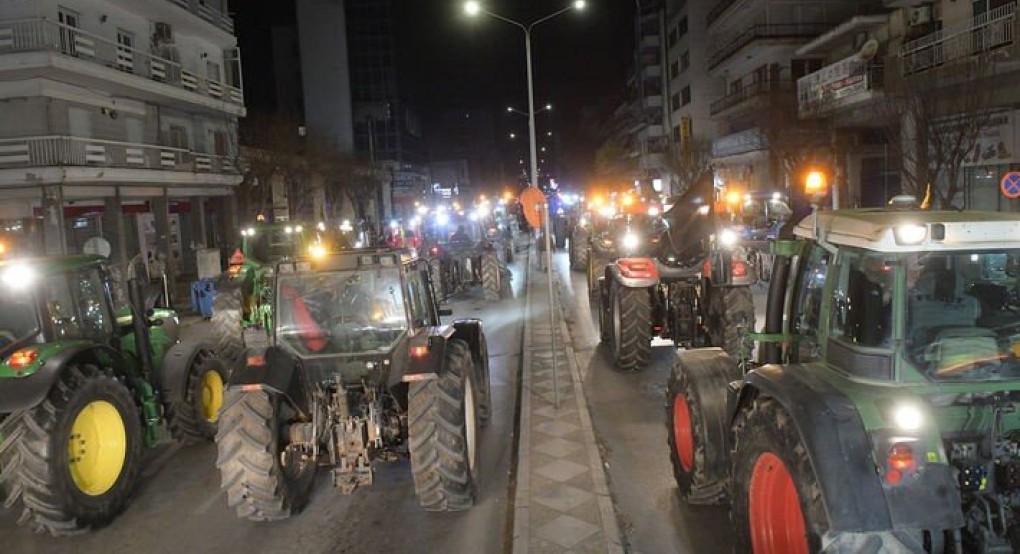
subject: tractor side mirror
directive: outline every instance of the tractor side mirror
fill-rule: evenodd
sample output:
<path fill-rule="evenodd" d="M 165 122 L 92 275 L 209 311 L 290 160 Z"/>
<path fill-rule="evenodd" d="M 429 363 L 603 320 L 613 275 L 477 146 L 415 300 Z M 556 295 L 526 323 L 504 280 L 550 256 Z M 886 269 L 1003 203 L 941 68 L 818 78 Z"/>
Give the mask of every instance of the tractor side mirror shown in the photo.
<path fill-rule="evenodd" d="M 440 316 L 452 316 L 453 314 L 453 310 L 448 308 L 439 308 L 438 312 Z"/>

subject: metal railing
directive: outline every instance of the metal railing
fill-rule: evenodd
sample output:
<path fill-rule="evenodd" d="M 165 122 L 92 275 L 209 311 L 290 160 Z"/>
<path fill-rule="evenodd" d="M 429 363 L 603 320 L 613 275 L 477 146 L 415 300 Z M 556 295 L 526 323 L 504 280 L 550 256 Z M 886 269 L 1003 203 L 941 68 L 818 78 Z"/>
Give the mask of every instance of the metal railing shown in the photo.
<path fill-rule="evenodd" d="M 193 13 L 226 31 L 234 33 L 234 23 L 232 19 L 228 14 L 216 11 L 200 1 L 194 0 L 169 0 L 170 2 L 183 8 Z"/>
<path fill-rule="evenodd" d="M 1017 3 L 1013 2 L 1002 6 L 975 17 L 963 24 L 940 30 L 904 44 L 900 55 L 902 75 L 908 75 L 927 70 L 955 60 L 965 59 L 971 56 L 1013 44 L 1017 22 L 1016 11 Z"/>
<path fill-rule="evenodd" d="M 884 82 L 884 65 L 879 62 L 864 62 L 855 54 L 798 79 L 797 83 L 798 109 L 801 114 L 815 113 L 830 108 L 838 106 L 841 100 L 854 97 L 860 93 L 883 88 Z"/>
<path fill-rule="evenodd" d="M 757 81 L 743 86 L 738 90 L 732 92 L 714 101 L 710 105 L 710 114 L 715 115 L 729 109 L 741 104 L 755 97 L 771 93 L 781 92 L 792 92 L 794 89 L 794 84 L 791 80 L 782 79 L 778 80 Z"/>
<path fill-rule="evenodd" d="M 709 69 L 713 69 L 728 58 L 753 41 L 761 39 L 802 38 L 814 38 L 828 31 L 834 25 L 829 23 L 792 23 L 788 24 L 753 24 L 727 41 L 719 48 L 713 52 L 709 58 Z"/>
<path fill-rule="evenodd" d="M 199 153 L 184 149 L 165 146 L 66 136 L 35 136 L 0 140 L 0 167 L 87 166 L 234 174 L 238 173 L 234 159 L 228 156 Z"/>
<path fill-rule="evenodd" d="M 109 67 L 127 73 L 187 90 L 234 104 L 243 105 L 243 93 L 241 89 L 196 74 L 182 68 L 181 63 L 135 48 L 126 46 L 70 26 L 46 19 L 30 19 L 32 20 L 0 21 L 0 53 L 48 50 Z"/>
<path fill-rule="evenodd" d="M 735 0 L 719 0 L 709 11 L 706 17 L 706 26 L 709 26 L 716 20 L 731 6 L 737 1 Z"/>

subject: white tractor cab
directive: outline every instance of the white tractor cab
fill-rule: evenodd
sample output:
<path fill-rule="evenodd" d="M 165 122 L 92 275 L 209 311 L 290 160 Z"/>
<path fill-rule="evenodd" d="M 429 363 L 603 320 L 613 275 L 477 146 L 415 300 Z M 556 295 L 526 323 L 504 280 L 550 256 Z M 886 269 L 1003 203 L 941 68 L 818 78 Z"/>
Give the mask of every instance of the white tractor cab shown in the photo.
<path fill-rule="evenodd" d="M 760 553 L 817 552 L 904 552 L 1007 552 L 1020 550 L 1020 392 L 1020 213 L 935 211 L 888 209 L 817 212 L 795 227 L 795 240 L 777 240 L 764 333 L 750 335 L 758 344 L 758 361 L 738 360 L 715 348 L 680 351 L 667 391 L 667 425 L 674 470 L 683 500 L 697 504 L 729 503 L 738 534 L 738 550 Z"/>

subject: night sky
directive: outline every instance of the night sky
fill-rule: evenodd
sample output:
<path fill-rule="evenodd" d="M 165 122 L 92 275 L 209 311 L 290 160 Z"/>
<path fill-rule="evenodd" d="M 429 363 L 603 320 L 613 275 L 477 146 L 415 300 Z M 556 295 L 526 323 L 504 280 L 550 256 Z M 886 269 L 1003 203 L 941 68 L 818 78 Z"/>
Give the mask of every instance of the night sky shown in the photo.
<path fill-rule="evenodd" d="M 395 0 L 400 89 L 422 115 L 428 142 L 442 141 L 442 130 L 438 125 L 439 114 L 450 108 L 480 108 L 493 110 L 499 120 L 498 127 L 512 126 L 526 132 L 526 118 L 506 122 L 505 107 L 527 108 L 524 45 L 524 34 L 520 29 L 488 17 L 469 18 L 463 14 L 462 0 Z M 539 115 L 539 128 L 550 128 L 561 137 L 561 165 L 566 174 L 580 180 L 590 171 L 595 141 L 581 135 L 579 129 L 581 107 L 602 105 L 605 112 L 623 96 L 626 70 L 633 55 L 633 22 L 634 4 L 632 0 L 590 0 L 584 12 L 569 12 L 536 27 L 533 36 L 533 58 L 535 62 L 535 100 L 538 107 L 550 101 L 555 107 L 555 115 Z M 239 41 L 246 58 L 271 59 L 266 39 L 268 26 L 293 22 L 293 0 L 247 0 L 233 4 L 237 15 Z M 534 20 L 569 4 L 568 0 L 489 0 L 483 3 L 489 10 L 522 22 Z M 252 87 L 273 78 L 263 64 L 245 63 L 246 94 L 252 110 L 263 110 L 273 95 L 251 91 Z"/>

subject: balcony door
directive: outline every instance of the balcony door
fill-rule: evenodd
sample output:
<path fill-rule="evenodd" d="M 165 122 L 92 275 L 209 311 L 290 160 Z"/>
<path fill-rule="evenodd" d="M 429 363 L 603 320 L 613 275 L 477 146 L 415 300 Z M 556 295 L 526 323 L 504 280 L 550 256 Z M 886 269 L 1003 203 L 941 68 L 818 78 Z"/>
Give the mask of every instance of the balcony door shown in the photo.
<path fill-rule="evenodd" d="M 60 48 L 63 53 L 71 55 L 77 55 L 76 38 L 77 34 L 76 30 L 80 28 L 80 14 L 63 7 L 58 7 L 58 22 L 61 24 L 59 34 Z"/>

